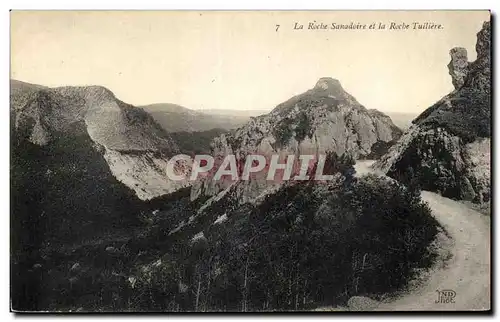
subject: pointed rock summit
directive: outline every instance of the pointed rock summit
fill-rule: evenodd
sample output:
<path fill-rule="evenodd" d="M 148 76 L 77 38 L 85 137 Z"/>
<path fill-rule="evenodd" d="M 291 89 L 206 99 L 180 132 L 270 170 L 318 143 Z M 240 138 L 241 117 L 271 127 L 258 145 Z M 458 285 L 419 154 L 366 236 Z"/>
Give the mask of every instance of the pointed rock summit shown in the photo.
<path fill-rule="evenodd" d="M 460 47 L 456 47 L 450 50 L 451 61 L 448 65 L 449 73 L 452 78 L 452 82 L 455 88 L 456 89 L 460 88 L 464 83 L 466 77 L 468 73 L 469 64 L 467 56 L 467 49 Z"/>
<path fill-rule="evenodd" d="M 324 92 L 328 94 L 340 94 L 344 93 L 344 90 L 339 80 L 331 78 L 332 77 L 324 77 L 319 79 L 313 89 L 313 90 L 321 92 Z"/>
<path fill-rule="evenodd" d="M 320 88 L 324 90 L 326 90 L 330 88 L 336 88 L 342 90 L 343 90 L 339 80 L 329 77 L 321 77 L 317 82 L 314 88 Z"/>

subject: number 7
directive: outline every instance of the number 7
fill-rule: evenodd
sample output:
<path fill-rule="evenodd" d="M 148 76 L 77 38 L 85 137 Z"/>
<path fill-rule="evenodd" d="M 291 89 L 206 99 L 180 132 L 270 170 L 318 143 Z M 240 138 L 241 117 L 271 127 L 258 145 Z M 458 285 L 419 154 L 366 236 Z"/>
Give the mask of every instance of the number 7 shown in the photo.
<path fill-rule="evenodd" d="M 277 32 L 280 26 L 281 25 L 276 25 L 276 32 Z"/>

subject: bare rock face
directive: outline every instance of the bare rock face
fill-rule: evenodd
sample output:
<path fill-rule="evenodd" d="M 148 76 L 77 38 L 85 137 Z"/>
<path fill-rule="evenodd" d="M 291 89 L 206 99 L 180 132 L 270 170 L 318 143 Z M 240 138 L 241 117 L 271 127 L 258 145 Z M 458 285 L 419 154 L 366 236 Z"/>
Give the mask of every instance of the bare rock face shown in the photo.
<path fill-rule="evenodd" d="M 491 123 L 491 96 L 490 23 L 486 21 L 478 35 L 476 48 L 477 52 L 477 60 L 468 64 L 468 70 L 464 79 L 456 78 L 457 73 L 450 71 L 456 90 L 447 95 L 416 118 L 413 125 L 374 167 L 392 177 L 405 183 L 419 185 L 422 189 L 438 192 L 447 197 L 471 201 L 478 204 L 489 203 L 491 196 L 490 175 Z M 452 50 L 452 66 L 465 66 L 461 50 Z"/>
<path fill-rule="evenodd" d="M 11 116 L 13 127 L 13 135 L 17 141 L 25 140 L 39 146 L 50 148 L 52 142 L 64 137 L 87 136 L 94 144 L 94 148 L 102 154 L 114 176 L 135 192 L 140 199 L 146 200 L 169 193 L 188 185 L 188 182 L 170 181 L 165 172 L 166 164 L 170 156 L 178 153 L 178 147 L 164 130 L 144 111 L 118 100 L 110 90 L 100 86 L 47 88 L 23 83 L 19 85 L 15 81 L 11 95 Z"/>
<path fill-rule="evenodd" d="M 481 93 L 490 94 L 491 84 L 491 38 L 490 21 L 484 22 L 484 23 L 482 28 L 477 35 L 476 51 L 477 55 L 477 59 L 471 63 L 469 68 L 470 72 L 466 80 L 466 84 L 469 88 Z"/>
<path fill-rule="evenodd" d="M 221 159 L 228 154 L 235 154 L 238 162 L 244 163 L 245 157 L 250 154 L 258 154 L 266 156 L 277 154 L 284 157 L 290 155 L 306 154 L 315 155 L 335 152 L 338 156 L 347 154 L 359 159 L 372 153 L 372 147 L 380 142 L 389 143 L 395 141 L 401 134 L 401 130 L 395 126 L 387 115 L 375 110 L 368 110 L 363 106 L 352 96 L 344 90 L 338 80 L 330 78 L 320 78 L 313 88 L 280 104 L 268 114 L 254 118 L 243 127 L 215 138 L 212 143 L 212 155 Z M 201 196 L 213 196 L 235 183 L 215 181 L 208 178 L 193 183 L 191 198 L 196 199 Z M 270 189 L 274 189 L 272 184 L 259 179 L 238 184 L 243 199 L 254 198 Z"/>
<path fill-rule="evenodd" d="M 467 49 L 460 47 L 456 47 L 450 50 L 451 61 L 448 65 L 449 73 L 452 78 L 452 82 L 455 88 L 456 89 L 460 88 L 464 83 L 466 77 L 468 73 L 468 68 L 469 64 L 467 56 Z"/>

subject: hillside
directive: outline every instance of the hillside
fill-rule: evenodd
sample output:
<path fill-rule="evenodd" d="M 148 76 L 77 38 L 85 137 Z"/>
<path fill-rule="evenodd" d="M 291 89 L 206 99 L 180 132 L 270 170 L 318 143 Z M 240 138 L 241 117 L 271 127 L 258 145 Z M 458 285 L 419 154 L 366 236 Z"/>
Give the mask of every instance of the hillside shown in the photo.
<path fill-rule="evenodd" d="M 479 204 L 489 203 L 491 191 L 490 179 L 491 121 L 491 39 L 490 22 L 485 22 L 478 33 L 476 46 L 477 58 L 475 62 L 468 63 L 465 48 L 455 48 L 450 51 L 451 60 L 448 66 L 455 89 L 426 110 L 414 120 L 414 124 L 399 140 L 381 160 L 373 166 L 389 176 L 408 184 L 415 184 L 423 189 L 440 193 L 446 197 L 470 201 Z"/>
<path fill-rule="evenodd" d="M 21 91 L 14 87 L 11 96 L 11 118 L 13 142 L 17 142 L 16 147 L 24 148 L 27 143 L 42 149 L 48 148 L 59 139 L 76 135 L 87 137 L 92 144 L 89 148 L 97 150 L 105 160 L 112 174 L 119 180 L 135 192 L 140 199 L 148 199 L 175 191 L 187 183 L 170 181 L 162 169 L 166 164 L 169 157 L 179 152 L 179 148 L 166 131 L 157 124 L 152 117 L 142 110 L 118 100 L 108 89 L 99 86 L 46 88 L 37 86 L 25 86 Z"/>
<path fill-rule="evenodd" d="M 395 125 L 399 128 L 403 130 L 407 130 L 411 125 L 413 120 L 419 115 L 414 113 L 393 112 L 384 112 L 385 114 L 389 116 Z"/>
<path fill-rule="evenodd" d="M 210 144 L 214 138 L 219 136 L 222 134 L 228 132 L 225 130 L 216 128 L 212 130 L 188 132 L 189 131 L 174 132 L 170 133 L 171 136 L 178 145 L 180 150 L 183 153 L 188 155 L 193 156 L 197 154 L 210 154 Z"/>
<path fill-rule="evenodd" d="M 46 88 L 45 86 L 24 82 L 17 80 L 11 79 L 10 82 L 10 95 L 14 94 L 18 92 L 31 90 L 42 89 Z"/>
<path fill-rule="evenodd" d="M 65 249 L 84 245 L 108 245 L 118 240 L 128 240 L 142 225 L 138 217 L 141 212 L 150 208 L 139 199 L 149 193 L 165 193 L 170 191 L 163 180 L 158 184 L 150 180 L 163 175 L 152 168 L 152 163 L 177 152 L 178 148 L 165 131 L 155 123 L 148 114 L 116 99 L 112 93 L 103 87 L 72 87 L 50 88 L 12 80 L 11 85 L 11 163 L 10 170 L 11 202 L 11 228 L 12 306 L 18 310 L 35 310 L 47 308 L 54 299 L 47 297 L 61 280 L 66 265 L 71 265 L 64 257 Z M 152 176 L 147 178 L 140 173 L 130 174 L 130 169 L 140 164 L 142 170 Z M 128 160 L 128 169 L 120 159 Z M 135 185 L 129 181 L 133 177 L 137 178 Z"/>
<path fill-rule="evenodd" d="M 439 226 L 430 214 L 430 209 L 422 202 L 418 191 L 410 190 L 390 179 L 373 176 L 354 177 L 353 164 L 334 157 L 331 161 L 331 173 L 336 173 L 336 179 L 326 183 L 317 181 L 287 182 L 268 194 L 257 203 L 240 203 L 241 195 L 235 185 L 198 205 L 188 218 L 165 221 L 161 231 L 164 237 L 161 254 L 153 258 L 130 273 L 136 281 L 137 293 L 123 293 L 132 295 L 132 303 L 146 302 L 156 308 L 185 311 L 216 311 L 245 312 L 309 310 L 326 305 L 344 305 L 352 296 L 369 294 L 373 299 L 401 290 L 422 271 L 432 266 L 437 256 L 435 250 L 429 247 L 440 230 Z M 158 242 L 154 235 L 149 238 L 148 246 Z"/>

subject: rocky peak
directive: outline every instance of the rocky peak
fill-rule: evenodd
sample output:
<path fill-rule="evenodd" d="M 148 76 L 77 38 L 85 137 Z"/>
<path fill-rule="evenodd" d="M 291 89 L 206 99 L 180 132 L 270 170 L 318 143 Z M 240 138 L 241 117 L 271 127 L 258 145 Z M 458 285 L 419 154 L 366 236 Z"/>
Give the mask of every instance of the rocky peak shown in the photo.
<path fill-rule="evenodd" d="M 268 114 L 257 117 L 233 132 L 224 134 L 214 139 L 212 143 L 212 156 L 222 159 L 226 154 L 235 154 L 238 162 L 244 162 L 243 158 L 249 154 L 258 154 L 266 156 L 275 155 L 289 155 L 304 154 L 317 155 L 332 152 L 339 156 L 348 154 L 356 159 L 373 155 L 374 148 L 383 145 L 391 145 L 402 133 L 385 114 L 367 109 L 363 106 L 352 96 L 344 90 L 338 80 L 326 77 L 318 80 L 314 87 L 299 95 L 295 96 L 280 104 Z M 196 199 L 202 194 L 213 196 L 227 188 L 228 184 L 215 182 L 207 178 L 194 184 L 192 190 L 192 199 Z M 257 196 L 267 188 L 267 183 L 245 182 L 240 185 L 245 197 Z"/>
<path fill-rule="evenodd" d="M 490 21 L 484 23 L 482 29 L 477 34 L 477 41 L 476 46 L 477 58 L 474 62 L 470 63 L 469 71 L 469 75 L 466 80 L 467 87 L 479 90 L 489 96 L 491 85 L 491 40 Z"/>
<path fill-rule="evenodd" d="M 469 65 L 467 55 L 467 50 L 462 47 L 455 47 L 450 50 L 451 61 L 448 65 L 449 73 L 452 78 L 452 82 L 456 90 L 457 89 L 463 86 L 466 77 L 468 73 Z"/>
<path fill-rule="evenodd" d="M 313 89 L 314 91 L 318 92 L 322 92 L 332 95 L 330 94 L 337 95 L 342 94 L 345 92 L 339 80 L 329 77 L 324 77 L 319 79 Z"/>

